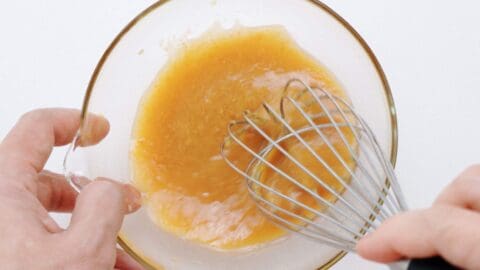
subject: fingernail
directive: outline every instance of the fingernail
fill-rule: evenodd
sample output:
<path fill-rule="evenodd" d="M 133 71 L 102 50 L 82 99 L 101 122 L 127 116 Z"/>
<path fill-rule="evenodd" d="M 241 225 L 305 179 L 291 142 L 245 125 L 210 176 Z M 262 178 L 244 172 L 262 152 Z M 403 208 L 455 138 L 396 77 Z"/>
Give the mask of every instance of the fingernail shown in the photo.
<path fill-rule="evenodd" d="M 89 184 L 91 181 L 86 177 L 79 175 L 81 174 L 76 173 L 71 175 L 71 180 L 75 186 L 76 184 L 76 186 L 81 189 L 82 188 Z"/>
<path fill-rule="evenodd" d="M 83 146 L 87 146 L 95 144 L 103 138 L 108 132 L 110 128 L 109 122 L 104 116 L 97 114 L 90 113 L 87 117 L 87 120 L 82 128 L 81 136 L 79 141 L 79 145 Z"/>
<path fill-rule="evenodd" d="M 141 193 L 131 185 L 125 183 L 124 187 L 126 192 L 125 191 L 125 195 L 127 206 L 127 212 L 130 213 L 137 211 L 141 206 L 142 202 Z"/>

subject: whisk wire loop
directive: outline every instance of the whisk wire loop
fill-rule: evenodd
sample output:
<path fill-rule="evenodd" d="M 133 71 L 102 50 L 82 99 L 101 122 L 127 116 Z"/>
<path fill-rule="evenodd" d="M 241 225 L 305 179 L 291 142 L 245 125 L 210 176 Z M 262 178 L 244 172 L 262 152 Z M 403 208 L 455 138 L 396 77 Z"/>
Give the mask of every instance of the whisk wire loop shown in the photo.
<path fill-rule="evenodd" d="M 313 197 L 319 202 L 329 208 L 334 210 L 345 218 L 350 218 L 350 214 L 346 213 L 332 203 L 315 192 L 302 184 L 294 178 L 281 170 L 269 161 L 264 158 L 254 151 L 237 137 L 233 135 L 232 128 L 232 124 L 230 124 L 228 129 L 230 135 L 233 140 L 245 149 L 248 153 L 252 155 L 255 159 L 260 161 L 266 165 L 275 172 L 286 179 L 286 180 L 290 181 L 307 193 Z M 222 154 L 224 158 L 236 171 L 240 173 L 244 176 L 248 176 L 246 179 L 253 182 L 261 187 L 268 187 L 257 179 L 246 174 L 241 170 L 237 168 L 233 162 L 229 161 L 228 157 L 224 153 L 222 150 Z M 287 196 L 276 190 L 272 189 L 271 191 L 276 195 L 295 203 L 297 206 L 303 206 L 297 201 Z M 247 123 L 251 125 L 253 123 L 250 118 L 246 117 Z M 280 148 L 276 142 L 270 141 L 273 146 Z M 358 226 L 363 226 L 363 223 L 357 223 Z M 365 222 L 371 222 L 367 219 L 363 218 Z M 263 202 L 265 199 L 260 197 Z M 307 208 L 307 210 L 311 212 L 311 210 Z"/>
<path fill-rule="evenodd" d="M 250 195 L 255 200 L 260 211 L 277 224 L 285 228 L 334 247 L 350 251 L 354 251 L 356 242 L 368 231 L 377 227 L 382 221 L 398 212 L 404 211 L 407 207 L 391 164 L 385 156 L 372 130 L 349 102 L 319 87 L 312 87 L 297 79 L 291 79 L 285 86 L 278 113 L 270 103 L 264 103 L 262 108 L 270 118 L 270 122 L 280 127 L 282 131 L 278 134 L 270 134 L 261 126 L 266 120 L 253 113 L 245 112 L 242 120 L 233 122 L 228 125 L 228 135 L 221 147 L 221 155 L 228 165 L 245 178 Z M 310 167 L 289 151 L 288 145 L 293 141 L 298 143 L 320 168 L 332 179 L 328 181 L 313 171 L 310 162 Z M 282 160 L 291 164 L 325 191 L 327 195 L 322 195 L 297 175 L 287 171 L 269 158 L 272 153 L 281 154 Z M 266 172 L 271 172 L 316 203 L 312 205 L 299 199 L 297 195 L 280 190 L 271 183 L 267 183 L 265 178 L 273 177 Z M 241 166 L 229 156 L 231 145 L 236 145 L 252 158 L 245 168 Z M 307 138 L 313 135 L 318 136 L 322 146 L 339 163 L 334 168 Z M 250 146 L 240 137 L 253 131 L 257 139 L 261 139 L 260 150 Z M 289 119 L 289 113 L 296 113 L 300 118 Z M 294 83 L 301 87 L 298 92 L 294 92 Z M 294 111 L 287 111 L 287 105 L 293 106 Z"/>

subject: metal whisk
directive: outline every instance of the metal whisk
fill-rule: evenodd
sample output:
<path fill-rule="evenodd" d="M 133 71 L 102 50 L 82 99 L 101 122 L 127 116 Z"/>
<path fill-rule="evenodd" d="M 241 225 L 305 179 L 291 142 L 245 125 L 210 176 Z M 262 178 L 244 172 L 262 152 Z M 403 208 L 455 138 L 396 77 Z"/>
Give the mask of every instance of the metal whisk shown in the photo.
<path fill-rule="evenodd" d="M 294 79 L 287 83 L 277 108 L 266 102 L 259 111 L 243 113 L 243 119 L 229 124 L 228 134 L 221 148 L 221 153 L 225 161 L 236 171 L 245 177 L 250 195 L 255 201 L 262 212 L 277 224 L 287 229 L 336 248 L 354 252 L 357 241 L 369 231 L 374 230 L 387 218 L 395 214 L 406 210 L 407 206 L 392 166 L 380 147 L 374 134 L 361 116 L 357 114 L 349 102 L 319 87 L 312 87 L 300 80 Z M 418 261 L 430 267 L 421 269 L 454 269 L 439 258 Z M 248 162 L 239 162 L 239 156 L 249 155 Z M 413 262 L 408 269 L 420 269 L 421 267 L 413 268 Z"/>

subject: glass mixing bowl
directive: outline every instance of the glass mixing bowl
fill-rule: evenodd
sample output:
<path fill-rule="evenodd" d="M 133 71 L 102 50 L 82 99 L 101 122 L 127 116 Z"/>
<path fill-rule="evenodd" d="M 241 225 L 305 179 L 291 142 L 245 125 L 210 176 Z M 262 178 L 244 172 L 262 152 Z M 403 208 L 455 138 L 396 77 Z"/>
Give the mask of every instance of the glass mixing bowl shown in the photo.
<path fill-rule="evenodd" d="M 68 177 L 79 174 L 92 178 L 102 176 L 126 182 L 130 179 L 129 152 L 132 128 L 140 99 L 167 61 L 169 44 L 180 42 L 197 37 L 216 24 L 226 29 L 238 24 L 245 26 L 283 25 L 297 43 L 311 55 L 322 62 L 336 77 L 348 94 L 358 113 L 364 117 L 373 130 L 386 153 L 395 164 L 397 145 L 397 129 L 395 109 L 389 86 L 381 67 L 370 48 L 355 30 L 343 19 L 323 3 L 312 0 L 194 0 L 161 0 L 149 7 L 132 20 L 115 38 L 98 63 L 87 89 L 82 109 L 82 123 L 77 140 L 89 124 L 88 112 L 100 114 L 109 119 L 111 127 L 109 135 L 99 145 L 88 148 L 71 147 L 65 161 L 65 170 Z M 152 223 L 145 210 L 141 210 L 126 217 L 119 238 L 120 245 L 148 269 L 268 269 L 279 269 L 327 269 L 343 257 L 344 252 L 292 235 L 292 244 L 273 243 L 267 247 L 241 252 L 219 252 L 187 242 L 163 231 Z M 308 251 L 314 254 L 307 256 Z"/>

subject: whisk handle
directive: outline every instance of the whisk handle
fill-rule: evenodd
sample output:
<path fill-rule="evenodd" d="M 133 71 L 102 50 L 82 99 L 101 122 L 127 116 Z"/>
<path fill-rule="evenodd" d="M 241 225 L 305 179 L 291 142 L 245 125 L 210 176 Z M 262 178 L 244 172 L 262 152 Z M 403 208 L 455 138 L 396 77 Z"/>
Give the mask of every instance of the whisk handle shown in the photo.
<path fill-rule="evenodd" d="M 440 257 L 433 257 L 429 258 L 419 259 L 414 259 L 410 261 L 400 261 L 395 263 L 389 264 L 390 270 L 449 270 L 458 269 L 457 267 L 453 266 L 442 258 Z"/>
<path fill-rule="evenodd" d="M 434 257 L 422 259 L 413 259 L 409 264 L 407 270 L 449 270 L 458 269 L 458 268 L 453 266 L 442 258 L 438 256 L 439 257 Z"/>

